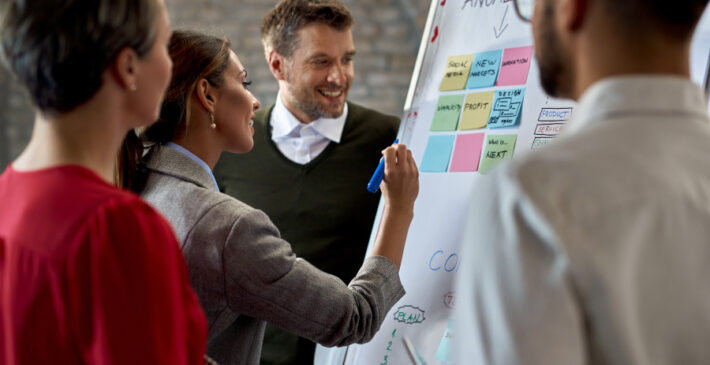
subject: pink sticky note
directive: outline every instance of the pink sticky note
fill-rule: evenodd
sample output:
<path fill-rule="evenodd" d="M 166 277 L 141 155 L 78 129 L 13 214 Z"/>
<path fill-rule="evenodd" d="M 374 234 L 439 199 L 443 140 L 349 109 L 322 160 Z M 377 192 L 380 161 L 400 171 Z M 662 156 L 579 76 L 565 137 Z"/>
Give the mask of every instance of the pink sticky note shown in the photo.
<path fill-rule="evenodd" d="M 474 134 L 462 134 L 457 136 L 451 164 L 449 172 L 470 172 L 478 170 L 481 153 L 484 140 L 484 133 L 476 133 Z"/>
<path fill-rule="evenodd" d="M 499 86 L 522 85 L 526 84 L 527 79 L 530 67 L 533 47 L 531 46 L 525 46 L 527 47 L 509 48 L 504 50 L 501 63 L 501 67 L 496 85 Z"/>

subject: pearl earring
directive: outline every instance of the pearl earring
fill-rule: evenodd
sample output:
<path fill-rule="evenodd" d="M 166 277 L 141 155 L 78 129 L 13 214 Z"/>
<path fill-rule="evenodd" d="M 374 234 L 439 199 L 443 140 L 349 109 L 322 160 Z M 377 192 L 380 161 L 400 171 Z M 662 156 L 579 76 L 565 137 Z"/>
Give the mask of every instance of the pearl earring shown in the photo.
<path fill-rule="evenodd" d="M 134 84 L 130 84 L 129 86 L 129 90 L 131 91 L 135 91 L 137 90 L 137 86 Z"/>
<path fill-rule="evenodd" d="M 210 126 L 212 129 L 216 129 L 216 125 L 215 121 L 214 116 L 211 112 L 210 114 L 211 123 Z"/>

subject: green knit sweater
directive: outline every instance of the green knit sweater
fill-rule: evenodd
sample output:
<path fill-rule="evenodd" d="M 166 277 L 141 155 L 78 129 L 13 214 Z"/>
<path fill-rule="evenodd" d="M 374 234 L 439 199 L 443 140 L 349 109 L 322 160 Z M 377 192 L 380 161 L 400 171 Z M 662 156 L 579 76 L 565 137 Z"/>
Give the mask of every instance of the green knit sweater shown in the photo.
<path fill-rule="evenodd" d="M 224 153 L 213 171 L 222 191 L 254 207 L 265 211 L 279 229 L 283 238 L 290 242 L 295 253 L 321 269 L 337 276 L 346 283 L 354 277 L 363 261 L 380 195 L 369 193 L 365 188 L 381 157 L 381 150 L 390 145 L 396 136 L 400 119 L 348 103 L 348 114 L 340 143 L 331 142 L 323 152 L 310 162 L 304 165 L 297 164 L 283 155 L 271 139 L 270 117 L 273 106 L 257 112 L 255 123 L 254 149 L 250 152 L 242 155 Z M 312 361 L 313 345 L 302 344 L 298 350 L 290 349 L 288 343 L 269 344 L 270 335 L 268 330 L 264 347 L 264 363 L 296 363 L 307 358 Z M 273 348 L 280 348 L 278 356 L 289 361 L 267 360 Z"/>

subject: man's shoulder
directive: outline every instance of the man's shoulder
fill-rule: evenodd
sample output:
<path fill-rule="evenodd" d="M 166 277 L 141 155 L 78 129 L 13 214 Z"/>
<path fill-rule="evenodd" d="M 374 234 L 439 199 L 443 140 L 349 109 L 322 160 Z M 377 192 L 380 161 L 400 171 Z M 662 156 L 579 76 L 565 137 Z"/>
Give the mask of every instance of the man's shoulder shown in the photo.
<path fill-rule="evenodd" d="M 494 168 L 490 177 L 485 177 L 488 191 L 496 190 L 496 195 L 501 198 L 514 196 L 518 199 L 530 200 L 542 214 L 548 215 L 552 212 L 571 214 L 586 214 L 589 206 L 594 206 L 596 211 L 617 207 L 624 202 L 637 199 L 641 191 L 635 187 L 637 183 L 651 177 L 656 173 L 639 162 L 637 151 L 628 151 L 628 143 L 624 143 L 624 134 L 618 137 L 619 130 L 601 125 L 596 128 L 590 128 L 561 136 L 550 144 L 532 151 Z"/>
<path fill-rule="evenodd" d="M 399 117 L 382 113 L 355 103 L 348 101 L 348 120 L 351 120 L 376 123 L 381 124 L 387 124 L 398 128 L 400 121 Z"/>
<path fill-rule="evenodd" d="M 343 138 L 349 140 L 349 136 L 360 136 L 362 141 L 366 140 L 377 144 L 378 151 L 390 144 L 397 134 L 399 128 L 400 120 L 398 117 L 382 113 L 348 101 L 348 114 L 343 132 Z"/>
<path fill-rule="evenodd" d="M 262 124 L 260 125 L 268 124 L 270 116 L 275 105 L 276 104 L 272 104 L 267 107 L 263 108 L 261 108 L 255 112 L 255 124 Z"/>

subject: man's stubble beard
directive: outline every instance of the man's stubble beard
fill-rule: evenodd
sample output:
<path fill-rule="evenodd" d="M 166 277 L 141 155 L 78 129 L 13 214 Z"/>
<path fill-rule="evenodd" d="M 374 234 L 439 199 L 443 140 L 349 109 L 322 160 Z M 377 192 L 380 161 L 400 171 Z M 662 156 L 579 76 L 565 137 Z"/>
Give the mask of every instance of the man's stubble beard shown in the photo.
<path fill-rule="evenodd" d="M 544 5 L 539 37 L 535 37 L 536 41 L 540 41 L 537 47 L 536 56 L 540 73 L 540 80 L 543 90 L 549 95 L 555 97 L 568 97 L 571 92 L 571 87 L 572 83 L 569 64 L 570 64 L 570 58 L 563 48 L 558 36 L 555 32 L 554 25 L 554 12 L 552 2 L 547 0 Z"/>
<path fill-rule="evenodd" d="M 344 105 L 341 105 L 339 112 L 331 112 L 323 108 L 322 104 L 317 100 L 318 96 L 318 91 L 304 88 L 299 90 L 294 88 L 291 77 L 292 75 L 290 68 L 285 73 L 286 85 L 289 93 L 293 98 L 293 102 L 297 108 L 305 114 L 312 120 L 316 120 L 322 118 L 337 118 L 341 116 L 344 110 Z M 345 99 L 347 100 L 348 85 L 342 89 L 345 94 Z"/>

